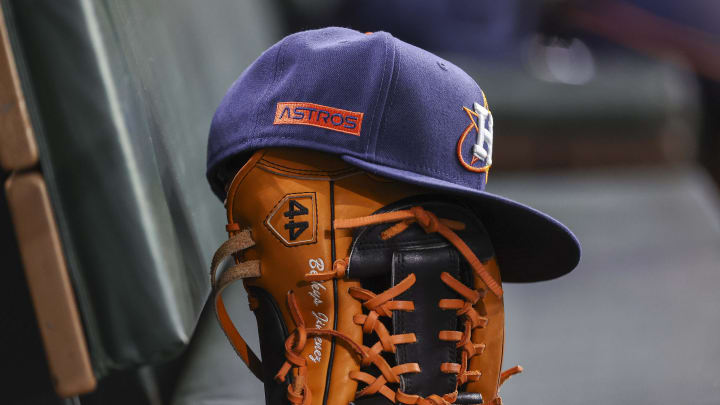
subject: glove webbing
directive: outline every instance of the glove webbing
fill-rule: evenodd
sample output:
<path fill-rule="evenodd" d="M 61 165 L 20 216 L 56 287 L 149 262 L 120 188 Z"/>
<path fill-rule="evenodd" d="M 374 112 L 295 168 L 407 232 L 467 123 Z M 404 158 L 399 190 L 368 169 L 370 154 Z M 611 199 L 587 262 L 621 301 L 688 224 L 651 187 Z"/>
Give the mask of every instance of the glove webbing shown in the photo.
<path fill-rule="evenodd" d="M 211 284 L 213 289 L 216 315 L 225 334 L 239 356 L 258 379 L 262 380 L 262 363 L 239 334 L 228 314 L 221 296 L 223 290 L 230 284 L 239 279 L 261 276 L 259 260 L 242 261 L 228 269 L 216 280 L 217 268 L 224 259 L 234 254 L 238 254 L 255 245 L 249 229 L 240 230 L 237 223 L 225 226 L 232 236 L 216 252 L 211 263 Z M 490 275 L 468 246 L 450 229 L 462 226 L 454 221 L 439 219 L 418 206 L 409 210 L 399 211 L 352 219 L 336 220 L 334 226 L 340 230 L 373 224 L 401 221 L 383 232 L 383 238 L 390 238 L 402 232 L 413 222 L 417 222 L 428 232 L 438 232 L 454 245 L 492 292 L 500 297 L 503 293 L 501 287 Z M 424 398 L 388 390 L 384 384 L 377 384 L 388 380 L 383 376 L 373 381 L 367 378 L 372 376 L 357 371 L 355 378 L 377 387 L 377 391 L 388 397 L 409 403 L 447 403 L 453 401 L 457 391 L 444 397 L 435 396 Z M 443 371 L 460 374 L 459 382 L 473 379 L 473 372 L 467 370 L 467 359 L 482 350 L 479 345 L 469 344 L 468 329 L 460 337 L 452 333 L 442 333 L 442 339 L 458 341 L 458 347 L 465 346 L 462 364 L 446 364 Z M 339 332 L 332 330 L 304 328 L 304 323 L 299 315 L 292 291 L 287 294 L 294 320 L 300 331 L 302 343 L 307 335 L 328 335 L 347 338 Z M 292 403 L 307 403 L 311 395 L 305 385 L 302 369 L 295 384 L 288 387 L 288 396 Z M 481 297 L 479 292 L 465 288 L 448 274 L 442 274 L 442 280 L 473 304 Z M 457 309 L 459 316 L 469 316 L 467 323 L 476 327 L 478 319 L 467 311 L 473 307 L 448 299 L 442 306 L 448 309 Z M 377 357 L 378 348 L 366 348 L 347 339 L 347 341 L 363 359 L 363 363 L 371 363 Z M 386 377 L 402 374 L 408 372 L 418 372 L 416 362 L 393 367 Z M 294 332 L 286 343 L 286 351 L 291 357 L 304 344 L 296 344 Z M 501 384 L 509 377 L 522 371 L 520 365 L 501 373 Z M 323 275 L 331 278 L 344 276 L 344 265 L 334 271 Z M 390 343 L 409 343 L 413 340 L 404 335 L 396 335 L 398 341 Z M 276 377 L 284 377 L 291 365 L 287 362 Z M 408 279 L 404 290 L 410 287 L 414 280 Z"/>
<path fill-rule="evenodd" d="M 398 383 L 400 374 L 420 372 L 419 363 L 409 363 L 390 366 L 381 354 L 382 351 L 395 352 L 395 344 L 408 344 L 416 341 L 415 334 L 390 335 L 384 325 L 377 320 L 379 316 L 392 317 L 392 310 L 414 310 L 414 304 L 410 301 L 398 301 L 392 300 L 411 287 L 415 281 L 415 275 L 411 274 L 399 283 L 378 295 L 362 288 L 352 287 L 348 290 L 354 298 L 360 300 L 369 311 L 368 315 L 359 314 L 352 317 L 355 323 L 362 326 L 364 333 L 375 332 L 380 340 L 372 348 L 357 343 L 343 333 L 329 329 L 306 328 L 292 291 L 288 292 L 287 299 L 296 328 L 286 341 L 286 361 L 275 378 L 283 382 L 291 368 L 296 368 L 298 377 L 288 388 L 288 400 L 294 404 L 310 404 L 311 393 L 307 386 L 306 376 L 307 368 L 305 359 L 300 356 L 309 336 L 333 336 L 343 339 L 360 358 L 363 368 L 373 364 L 382 374 L 377 377 L 361 371 L 352 371 L 348 377 L 366 384 L 365 388 L 356 394 L 356 398 L 379 393 L 394 403 L 425 405 L 444 405 L 454 403 L 458 394 L 457 388 L 468 381 L 475 381 L 481 374 L 475 370 L 468 370 L 470 358 L 481 353 L 484 348 L 483 344 L 474 344 L 469 340 L 473 328 L 484 327 L 488 318 L 481 317 L 473 307 L 482 297 L 484 293 L 467 287 L 448 273 L 442 272 L 441 280 L 465 299 L 444 299 L 439 302 L 440 308 L 456 310 L 458 316 L 464 319 L 465 331 L 440 331 L 440 340 L 454 341 L 462 354 L 460 363 L 442 363 L 441 370 L 446 373 L 457 374 L 456 391 L 442 395 L 432 395 L 425 398 L 390 389 L 386 383 Z M 334 222 L 335 229 L 346 229 L 384 223 L 396 223 L 382 233 L 382 239 L 389 239 L 403 232 L 411 223 L 416 222 L 428 233 L 438 232 L 459 251 L 490 290 L 499 297 L 503 296 L 502 288 L 463 240 L 452 229 L 463 230 L 465 225 L 456 221 L 441 219 L 420 207 L 413 207 L 408 210 L 403 210 L 350 219 L 339 219 Z M 320 280 L 344 277 L 348 260 L 340 260 L 334 263 L 332 272 L 306 275 L 306 280 Z M 508 371 L 508 377 L 521 369 Z M 498 396 L 496 403 L 502 400 Z"/>

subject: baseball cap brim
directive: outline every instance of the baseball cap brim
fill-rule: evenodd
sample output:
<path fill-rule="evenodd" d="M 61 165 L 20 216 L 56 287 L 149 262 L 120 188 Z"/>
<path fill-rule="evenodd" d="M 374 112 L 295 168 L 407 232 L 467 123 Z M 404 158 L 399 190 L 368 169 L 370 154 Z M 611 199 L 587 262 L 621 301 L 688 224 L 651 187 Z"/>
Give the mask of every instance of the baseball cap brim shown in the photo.
<path fill-rule="evenodd" d="M 576 267 L 580 258 L 580 245 L 574 234 L 564 225 L 548 215 L 522 204 L 485 191 L 481 191 L 417 173 L 369 162 L 349 155 L 341 155 L 342 159 L 348 163 L 374 174 L 451 193 L 464 198 L 481 219 L 491 238 L 504 282 L 533 282 L 553 279 L 568 273 Z"/>

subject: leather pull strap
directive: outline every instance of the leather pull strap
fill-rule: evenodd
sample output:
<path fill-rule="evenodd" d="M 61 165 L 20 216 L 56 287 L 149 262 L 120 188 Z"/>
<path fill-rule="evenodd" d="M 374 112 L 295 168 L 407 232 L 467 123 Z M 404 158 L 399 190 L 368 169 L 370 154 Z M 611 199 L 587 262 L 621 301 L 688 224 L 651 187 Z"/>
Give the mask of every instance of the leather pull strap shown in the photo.
<path fill-rule="evenodd" d="M 457 341 L 443 339 L 439 334 L 443 331 L 456 331 L 458 317 L 454 311 L 445 310 L 437 305 L 441 300 L 457 298 L 457 294 L 441 282 L 440 275 L 441 271 L 449 272 L 456 278 L 461 278 L 460 260 L 459 256 L 452 246 L 414 248 L 395 251 L 392 260 L 392 280 L 402 280 L 409 275 L 414 275 L 416 280 L 415 285 L 394 299 L 414 302 L 414 311 L 394 311 L 393 316 L 393 334 L 414 333 L 418 338 L 416 343 L 407 345 L 398 345 L 395 355 L 397 364 L 417 362 L 422 372 L 402 375 L 404 393 L 429 397 L 434 394 L 444 395 L 456 391 L 456 372 L 443 365 L 457 362 L 458 358 L 456 347 Z"/>
<path fill-rule="evenodd" d="M 261 275 L 259 260 L 254 260 L 242 262 L 231 267 L 225 271 L 217 278 L 217 269 L 224 259 L 232 255 L 243 251 L 255 245 L 249 229 L 244 229 L 233 236 L 219 247 L 212 260 L 210 276 L 213 290 L 215 311 L 217 318 L 223 331 L 238 355 L 246 364 L 254 375 L 262 381 L 262 363 L 249 347 L 244 339 L 237 330 L 229 315 L 222 299 L 222 291 L 233 282 L 243 278 L 257 277 Z"/>

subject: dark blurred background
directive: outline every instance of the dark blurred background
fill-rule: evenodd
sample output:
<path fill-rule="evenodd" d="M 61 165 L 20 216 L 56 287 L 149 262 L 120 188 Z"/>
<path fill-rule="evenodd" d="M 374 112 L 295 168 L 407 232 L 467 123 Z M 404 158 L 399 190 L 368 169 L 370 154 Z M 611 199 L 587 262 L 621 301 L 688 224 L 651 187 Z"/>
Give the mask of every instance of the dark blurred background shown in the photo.
<path fill-rule="evenodd" d="M 209 290 L 206 274 L 212 251 L 224 239 L 223 210 L 204 180 L 205 142 L 212 113 L 230 84 L 262 51 L 290 32 L 333 25 L 368 31 L 386 30 L 402 40 L 436 53 L 466 70 L 485 90 L 495 121 L 495 159 L 488 190 L 532 205 L 570 226 L 584 245 L 579 268 L 561 279 L 529 285 L 508 285 L 505 296 L 508 320 L 505 367 L 522 364 L 527 371 L 506 384 L 501 393 L 507 404 L 654 403 L 720 404 L 720 203 L 720 2 L 697 0 L 595 0 L 472 0 L 374 0 L 176 1 L 2 0 L 2 9 L 39 150 L 37 162 L 25 168 L 3 168 L 3 183 L 12 172 L 39 171 L 47 182 L 98 385 L 94 392 L 62 400 L 55 394 L 4 195 L 0 202 L 0 267 L 5 275 L 0 292 L 0 372 L 2 404 L 262 404 L 262 387 L 234 355 L 211 314 L 202 309 Z M 241 288 L 233 288 L 230 300 L 244 335 L 257 347 L 254 324 Z"/>

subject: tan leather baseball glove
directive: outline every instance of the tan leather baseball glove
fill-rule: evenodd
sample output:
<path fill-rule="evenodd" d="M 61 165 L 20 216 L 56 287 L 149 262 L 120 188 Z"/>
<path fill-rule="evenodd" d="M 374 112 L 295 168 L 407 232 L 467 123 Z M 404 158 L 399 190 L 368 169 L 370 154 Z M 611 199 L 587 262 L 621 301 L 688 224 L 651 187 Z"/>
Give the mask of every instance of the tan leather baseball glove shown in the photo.
<path fill-rule="evenodd" d="M 213 259 L 211 277 L 218 320 L 236 351 L 253 373 L 265 384 L 266 404 L 456 404 L 501 403 L 497 390 L 507 377 L 522 370 L 518 366 L 501 374 L 504 336 L 503 290 L 491 240 L 475 213 L 461 201 L 435 194 L 422 188 L 377 177 L 356 168 L 331 155 L 299 149 L 264 149 L 255 153 L 229 183 L 226 203 L 229 239 L 219 248 Z M 241 278 L 257 320 L 262 361 L 250 350 L 235 328 L 222 301 L 222 289 Z M 234 256 L 235 264 L 218 276 L 217 269 L 224 258 Z"/>

